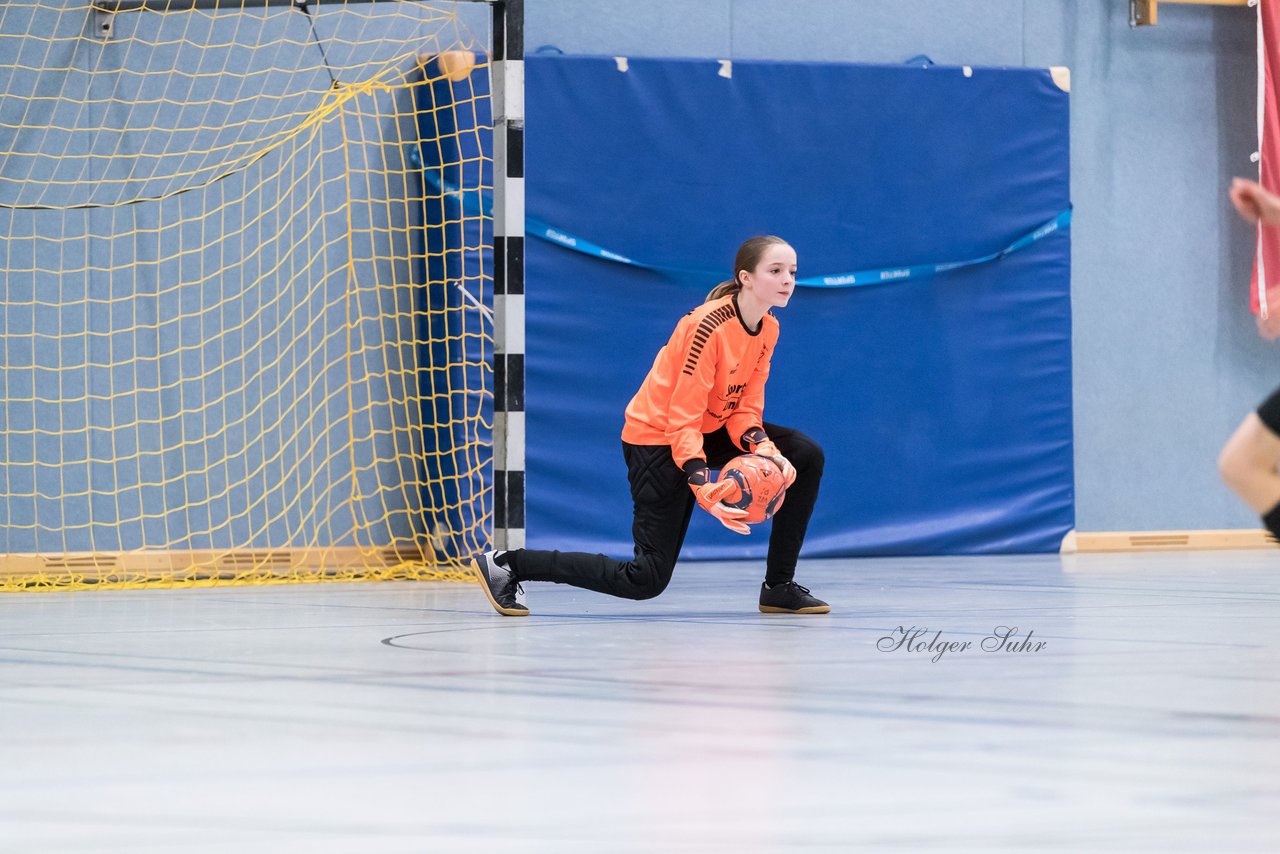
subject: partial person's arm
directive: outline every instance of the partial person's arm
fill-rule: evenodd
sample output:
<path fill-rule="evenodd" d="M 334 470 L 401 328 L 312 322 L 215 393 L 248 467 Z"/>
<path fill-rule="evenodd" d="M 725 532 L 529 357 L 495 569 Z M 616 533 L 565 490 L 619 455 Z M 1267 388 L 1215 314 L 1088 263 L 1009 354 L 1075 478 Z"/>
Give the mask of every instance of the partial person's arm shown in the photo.
<path fill-rule="evenodd" d="M 1280 225 L 1280 197 L 1262 187 L 1258 182 L 1235 177 L 1229 190 L 1229 197 L 1241 217 L 1252 223 L 1260 222 L 1264 225 Z M 1260 335 L 1270 341 L 1280 337 L 1280 312 L 1269 312 L 1267 317 L 1258 316 L 1257 324 Z"/>

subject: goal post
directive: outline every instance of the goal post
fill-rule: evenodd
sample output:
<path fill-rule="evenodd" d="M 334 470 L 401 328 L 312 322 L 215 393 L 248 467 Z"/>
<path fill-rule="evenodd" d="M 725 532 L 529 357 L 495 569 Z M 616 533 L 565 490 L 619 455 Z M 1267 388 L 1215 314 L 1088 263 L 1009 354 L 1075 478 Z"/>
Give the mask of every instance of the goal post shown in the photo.
<path fill-rule="evenodd" d="M 494 447 L 494 546 L 501 549 L 522 548 L 525 544 L 525 314 L 524 275 L 525 205 L 524 176 L 524 0 L 501 0 L 494 4 L 494 49 L 492 78 L 494 130 L 494 178 L 495 408 Z"/>
<path fill-rule="evenodd" d="M 19 0 L 0 7 L 0 139 L 0 434 L 0 590 L 358 579 L 466 578 L 465 563 L 478 550 L 523 540 L 523 257 L 521 232 L 506 225 L 523 219 L 522 2 L 297 2 L 293 0 L 99 0 L 75 10 Z M 491 246 L 492 258 L 461 303 L 433 296 L 460 283 L 422 281 L 430 258 L 459 249 L 423 243 L 424 206 L 443 193 L 424 183 L 408 152 L 419 148 L 414 87 L 422 86 L 423 57 L 446 57 L 427 73 L 457 73 L 447 58 L 467 54 L 493 79 L 493 211 L 456 214 Z M 487 408 L 447 405 L 460 394 L 488 399 Z M 435 383 L 449 375 L 468 377 L 462 390 Z M 466 371 L 430 363 L 444 351 Z M 449 347 L 433 347 L 432 333 L 449 337 Z"/>

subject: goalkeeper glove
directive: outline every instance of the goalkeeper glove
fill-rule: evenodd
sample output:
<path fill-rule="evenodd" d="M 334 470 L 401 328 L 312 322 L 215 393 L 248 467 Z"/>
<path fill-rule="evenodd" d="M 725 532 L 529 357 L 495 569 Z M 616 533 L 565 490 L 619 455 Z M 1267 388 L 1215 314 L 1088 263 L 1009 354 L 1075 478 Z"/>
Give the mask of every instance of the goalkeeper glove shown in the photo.
<path fill-rule="evenodd" d="M 768 458 L 778 466 L 781 471 L 784 481 L 784 488 L 790 488 L 795 481 L 797 475 L 794 467 L 785 457 L 781 455 L 776 446 L 767 436 L 762 428 L 756 427 L 744 432 L 742 436 L 742 444 L 752 453 Z"/>
<path fill-rule="evenodd" d="M 739 488 L 731 479 L 713 483 L 709 478 L 709 470 L 701 460 L 694 460 L 686 465 L 689 485 L 699 506 L 708 512 L 730 530 L 738 534 L 747 535 L 751 532 L 749 526 L 740 520 L 747 515 L 747 510 L 730 507 L 722 503 L 723 499 L 732 496 Z"/>

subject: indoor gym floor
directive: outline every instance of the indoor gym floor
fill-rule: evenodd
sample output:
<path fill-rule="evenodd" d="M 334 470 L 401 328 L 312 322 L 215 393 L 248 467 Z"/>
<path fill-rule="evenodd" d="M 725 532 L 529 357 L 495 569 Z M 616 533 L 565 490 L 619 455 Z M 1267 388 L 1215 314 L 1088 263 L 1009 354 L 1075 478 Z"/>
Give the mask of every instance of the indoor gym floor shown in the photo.
<path fill-rule="evenodd" d="M 343 584 L 3 595 L 0 605 L 0 852 L 292 852 L 942 850 L 1280 851 L 1280 552 L 1241 552 L 804 561 L 799 579 L 834 605 L 827 617 L 764 616 L 755 610 L 759 563 L 685 563 L 660 599 L 635 603 L 548 584 L 527 584 L 530 618 L 501 618 L 473 585 L 442 583 Z M 898 626 L 973 646 L 943 654 L 890 648 Z M 985 652 L 980 643 L 999 626 L 1015 626 L 1041 650 Z"/>

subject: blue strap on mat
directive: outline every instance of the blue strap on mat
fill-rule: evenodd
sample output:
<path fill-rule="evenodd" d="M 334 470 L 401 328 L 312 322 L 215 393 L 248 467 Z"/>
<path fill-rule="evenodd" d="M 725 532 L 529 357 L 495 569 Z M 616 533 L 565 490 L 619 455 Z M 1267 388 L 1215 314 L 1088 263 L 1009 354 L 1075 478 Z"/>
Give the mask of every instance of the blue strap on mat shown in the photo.
<path fill-rule="evenodd" d="M 800 286 L 824 288 L 846 288 L 927 279 L 948 271 L 991 262 L 1028 247 L 1061 229 L 1069 227 L 1072 219 L 1072 208 L 1067 208 L 1051 219 L 1019 237 L 1001 250 L 967 260 L 871 269 L 845 273 L 799 278 L 796 283 Z M 618 253 L 531 216 L 526 216 L 526 234 L 599 259 L 650 270 L 691 274 L 714 277 L 720 275 L 721 271 L 661 265 L 639 261 Z M 488 214 L 490 206 L 478 190 L 459 190 L 444 186 L 432 170 L 423 170 L 427 181 L 442 193 L 459 199 L 468 215 Z"/>

